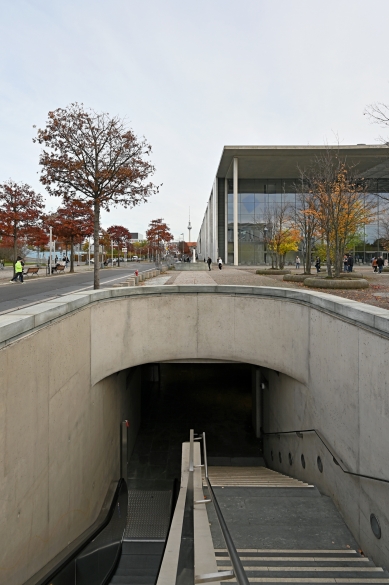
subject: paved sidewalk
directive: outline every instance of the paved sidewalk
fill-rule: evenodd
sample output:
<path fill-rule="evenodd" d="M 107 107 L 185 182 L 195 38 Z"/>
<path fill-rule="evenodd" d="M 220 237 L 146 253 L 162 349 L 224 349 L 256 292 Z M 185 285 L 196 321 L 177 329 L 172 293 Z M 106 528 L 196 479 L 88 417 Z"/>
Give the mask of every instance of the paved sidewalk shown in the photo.
<path fill-rule="evenodd" d="M 180 271 L 174 281 L 174 285 L 215 285 L 215 280 L 211 277 L 211 272 L 199 271 L 191 272 L 193 271 Z M 169 284 L 173 284 L 169 280 Z"/>

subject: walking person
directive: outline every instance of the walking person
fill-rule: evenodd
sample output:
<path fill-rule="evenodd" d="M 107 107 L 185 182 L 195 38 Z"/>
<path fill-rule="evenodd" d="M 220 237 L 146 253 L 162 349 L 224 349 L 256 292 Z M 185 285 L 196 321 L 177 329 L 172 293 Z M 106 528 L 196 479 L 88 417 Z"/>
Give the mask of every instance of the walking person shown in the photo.
<path fill-rule="evenodd" d="M 345 254 L 343 259 L 344 271 L 344 272 L 348 272 L 348 254 Z"/>
<path fill-rule="evenodd" d="M 208 255 L 207 261 L 207 265 L 208 263 L 209 272 L 211 269 L 211 265 L 212 261 L 210 257 Z"/>
<path fill-rule="evenodd" d="M 296 256 L 295 262 L 296 266 L 296 269 L 299 270 L 300 266 L 300 260 L 299 256 Z"/>
<path fill-rule="evenodd" d="M 10 282 L 16 282 L 19 278 L 19 280 L 22 284 L 24 283 L 23 278 L 23 270 L 24 262 L 23 262 L 21 257 L 19 255 L 15 264 L 15 274 L 13 278 L 12 278 Z"/>
<path fill-rule="evenodd" d="M 353 270 L 353 266 L 354 262 L 352 254 L 348 255 L 348 259 L 347 264 L 348 268 L 348 272 L 352 272 Z"/>
<path fill-rule="evenodd" d="M 315 268 L 316 266 L 317 273 L 319 273 L 321 268 L 321 262 L 320 257 L 316 257 Z"/>
<path fill-rule="evenodd" d="M 218 264 L 219 270 L 222 270 L 222 267 L 223 263 L 221 257 L 219 257 L 218 260 Z"/>
<path fill-rule="evenodd" d="M 373 271 L 376 272 L 377 272 L 378 263 L 377 262 L 377 258 L 375 257 L 373 257 L 372 262 Z"/>
<path fill-rule="evenodd" d="M 378 273 L 379 272 L 381 275 L 384 265 L 384 260 L 382 256 L 380 256 L 377 260 Z"/>

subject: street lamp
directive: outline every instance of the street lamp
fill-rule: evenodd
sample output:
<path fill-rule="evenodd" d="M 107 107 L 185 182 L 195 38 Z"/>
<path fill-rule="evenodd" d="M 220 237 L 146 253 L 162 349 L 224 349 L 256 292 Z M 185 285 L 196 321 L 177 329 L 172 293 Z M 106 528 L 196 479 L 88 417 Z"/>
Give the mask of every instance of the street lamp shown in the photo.
<path fill-rule="evenodd" d="M 267 263 L 267 236 L 268 228 L 265 226 L 263 230 L 264 234 L 264 258 L 265 266 Z"/>

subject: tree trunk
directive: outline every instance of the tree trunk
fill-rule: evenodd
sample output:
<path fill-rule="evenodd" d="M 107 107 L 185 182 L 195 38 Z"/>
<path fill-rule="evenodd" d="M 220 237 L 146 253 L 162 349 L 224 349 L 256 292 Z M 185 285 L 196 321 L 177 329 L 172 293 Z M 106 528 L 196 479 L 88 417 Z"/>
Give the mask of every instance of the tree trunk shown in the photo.
<path fill-rule="evenodd" d="M 94 289 L 96 290 L 100 288 L 99 259 L 99 229 L 100 209 L 99 202 L 96 197 L 94 200 Z"/>
<path fill-rule="evenodd" d="M 328 243 L 327 242 L 326 253 L 327 272 L 327 273 L 329 277 L 332 277 L 331 258 L 330 251 L 330 247 Z"/>
<path fill-rule="evenodd" d="M 70 269 L 70 273 L 74 273 L 74 239 L 72 235 L 70 244 L 71 248 L 71 256 Z"/>
<path fill-rule="evenodd" d="M 309 238 L 307 238 L 305 247 L 306 251 L 305 263 L 304 272 L 306 274 L 311 274 L 311 243 Z"/>

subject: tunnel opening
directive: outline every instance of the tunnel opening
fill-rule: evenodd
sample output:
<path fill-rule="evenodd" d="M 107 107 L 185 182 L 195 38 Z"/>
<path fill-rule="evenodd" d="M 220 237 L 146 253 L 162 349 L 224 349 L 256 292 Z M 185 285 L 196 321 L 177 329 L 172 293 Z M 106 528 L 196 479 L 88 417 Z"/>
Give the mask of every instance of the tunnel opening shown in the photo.
<path fill-rule="evenodd" d="M 161 363 L 142 365 L 141 420 L 134 448 L 129 461 L 129 487 L 138 487 L 157 482 L 162 485 L 180 477 L 181 469 L 181 444 L 188 440 L 188 432 L 191 427 L 197 432 L 205 432 L 207 437 L 207 447 L 210 464 L 217 465 L 253 465 L 260 464 L 262 453 L 262 447 L 260 439 L 256 437 L 253 420 L 252 365 L 243 363 Z"/>

